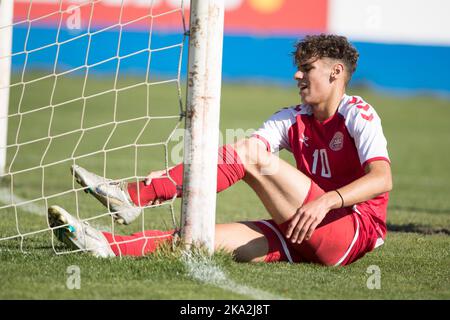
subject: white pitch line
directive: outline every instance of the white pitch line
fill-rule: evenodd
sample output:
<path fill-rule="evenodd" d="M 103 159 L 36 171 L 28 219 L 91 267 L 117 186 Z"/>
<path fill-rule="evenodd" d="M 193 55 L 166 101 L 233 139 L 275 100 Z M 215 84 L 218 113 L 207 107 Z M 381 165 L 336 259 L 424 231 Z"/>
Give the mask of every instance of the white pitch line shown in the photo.
<path fill-rule="evenodd" d="M 22 205 L 19 204 L 27 202 L 27 200 L 20 197 L 14 194 L 11 195 L 10 190 L 6 188 L 0 188 L 0 202 L 6 204 L 10 204 L 12 207 L 15 206 L 20 205 L 20 209 L 26 212 L 40 216 L 47 217 L 47 209 L 44 207 L 33 203 L 29 203 Z M 111 232 L 111 227 L 90 222 L 91 225 L 101 231 Z"/>
<path fill-rule="evenodd" d="M 246 296 L 250 297 L 256 300 L 287 300 L 287 298 L 280 297 L 264 291 L 247 286 L 238 284 L 232 280 L 227 278 L 226 274 L 216 265 L 212 262 L 210 258 L 197 254 L 186 252 L 183 257 L 183 261 L 187 267 L 189 275 L 193 278 L 201 282 L 218 287 L 222 289 Z"/>
<path fill-rule="evenodd" d="M 26 200 L 13 194 L 11 195 L 10 190 L 6 188 L 0 188 L 0 202 L 4 203 L 5 204 L 11 204 L 11 206 L 22 203 L 26 202 Z M 20 209 L 29 213 L 36 214 L 42 216 L 46 216 L 46 212 L 45 208 L 42 207 L 33 203 L 27 203 L 29 204 L 22 205 L 21 204 Z"/>

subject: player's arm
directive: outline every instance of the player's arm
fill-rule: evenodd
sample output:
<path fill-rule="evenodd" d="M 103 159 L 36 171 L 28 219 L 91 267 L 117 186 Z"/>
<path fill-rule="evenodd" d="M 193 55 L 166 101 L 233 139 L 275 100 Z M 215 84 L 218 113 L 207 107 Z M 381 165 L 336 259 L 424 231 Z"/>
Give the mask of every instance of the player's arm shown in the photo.
<path fill-rule="evenodd" d="M 312 201 L 299 208 L 290 223 L 286 236 L 293 242 L 301 243 L 304 239 L 309 240 L 317 226 L 323 219 L 330 210 L 340 208 L 343 206 L 351 206 L 355 204 L 369 200 L 383 193 L 388 192 L 392 189 L 392 178 L 390 165 L 387 161 L 379 160 L 368 163 L 365 168 L 366 174 L 360 178 L 341 188 L 336 191 L 331 191 Z"/>
<path fill-rule="evenodd" d="M 332 209 L 341 207 L 342 201 L 343 200 L 345 206 L 350 206 L 373 198 L 383 193 L 391 191 L 392 187 L 392 177 L 390 164 L 387 161 L 381 160 L 370 162 L 365 168 L 366 174 L 362 177 L 343 187 L 338 189 L 338 191 L 341 195 L 342 199 L 339 197 L 338 193 L 334 191 L 329 193 L 335 193 L 338 199 L 331 200 L 336 196 L 328 196 L 331 204 L 332 202 Z"/>

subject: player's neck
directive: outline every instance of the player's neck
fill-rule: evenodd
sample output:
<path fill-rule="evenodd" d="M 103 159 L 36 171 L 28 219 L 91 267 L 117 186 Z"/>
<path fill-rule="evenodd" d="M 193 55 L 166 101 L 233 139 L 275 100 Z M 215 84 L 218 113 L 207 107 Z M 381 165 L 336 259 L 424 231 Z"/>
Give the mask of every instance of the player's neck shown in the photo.
<path fill-rule="evenodd" d="M 345 92 L 341 90 L 336 90 L 336 91 L 332 93 L 328 99 L 318 104 L 313 106 L 313 110 L 314 118 L 319 121 L 321 122 L 326 120 L 333 116 L 338 108 Z"/>

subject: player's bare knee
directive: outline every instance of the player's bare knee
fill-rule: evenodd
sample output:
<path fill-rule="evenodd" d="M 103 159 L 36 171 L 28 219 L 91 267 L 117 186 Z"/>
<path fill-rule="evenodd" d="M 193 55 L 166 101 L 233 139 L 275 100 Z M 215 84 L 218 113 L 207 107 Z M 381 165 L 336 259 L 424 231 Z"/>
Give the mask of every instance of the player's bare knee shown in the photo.
<path fill-rule="evenodd" d="M 266 148 L 259 143 L 257 139 L 248 138 L 237 141 L 233 146 L 247 170 L 258 169 L 262 167 L 267 166 L 269 160 L 268 156 L 270 155 Z"/>

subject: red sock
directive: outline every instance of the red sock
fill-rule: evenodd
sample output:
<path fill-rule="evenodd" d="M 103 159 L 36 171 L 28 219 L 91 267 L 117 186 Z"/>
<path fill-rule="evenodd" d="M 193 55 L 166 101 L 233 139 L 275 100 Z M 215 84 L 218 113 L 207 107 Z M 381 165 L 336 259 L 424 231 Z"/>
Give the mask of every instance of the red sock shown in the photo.
<path fill-rule="evenodd" d="M 110 244 L 111 248 L 116 256 L 142 256 L 146 254 L 154 252 L 161 244 L 168 241 L 172 241 L 174 232 L 174 230 L 167 231 L 153 230 L 146 230 L 148 231 L 136 233 L 130 236 L 126 236 L 114 235 L 110 233 L 102 232 Z"/>
<path fill-rule="evenodd" d="M 174 181 L 176 185 L 166 176 L 152 180 L 150 185 L 145 185 L 143 181 L 136 183 L 128 183 L 128 192 L 132 201 L 139 206 L 144 206 L 157 199 L 166 200 L 172 199 L 176 194 L 179 198 L 182 192 L 183 172 L 183 165 L 180 164 L 169 170 L 169 175 Z M 245 173 L 244 167 L 237 153 L 230 145 L 219 147 L 219 160 L 217 174 L 217 193 L 229 187 L 244 177 Z"/>

